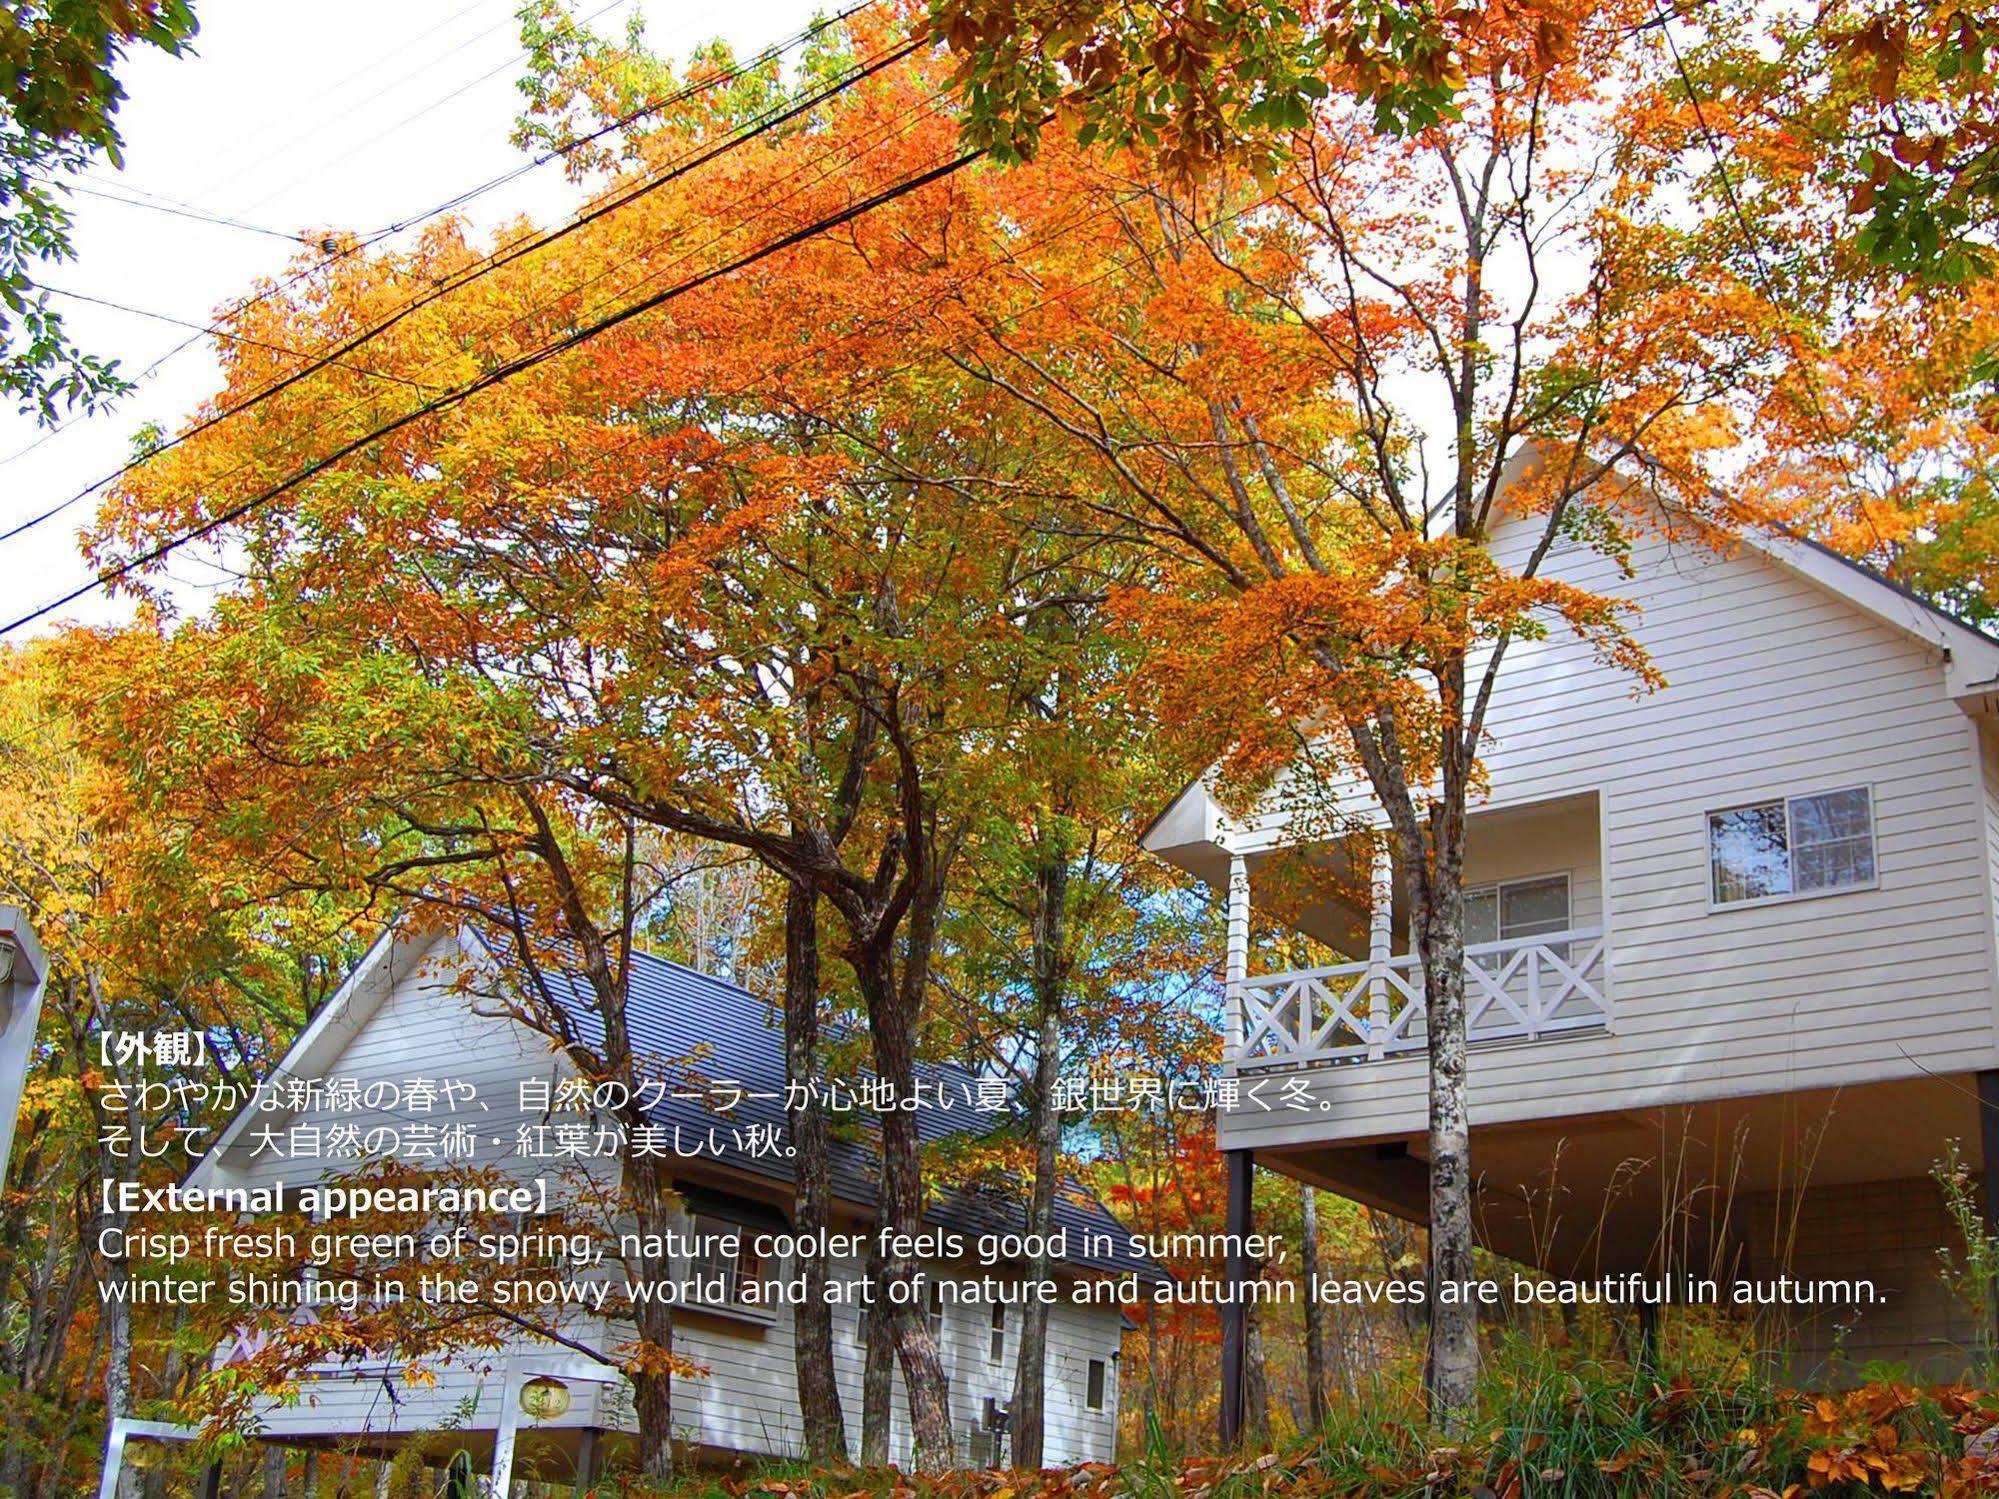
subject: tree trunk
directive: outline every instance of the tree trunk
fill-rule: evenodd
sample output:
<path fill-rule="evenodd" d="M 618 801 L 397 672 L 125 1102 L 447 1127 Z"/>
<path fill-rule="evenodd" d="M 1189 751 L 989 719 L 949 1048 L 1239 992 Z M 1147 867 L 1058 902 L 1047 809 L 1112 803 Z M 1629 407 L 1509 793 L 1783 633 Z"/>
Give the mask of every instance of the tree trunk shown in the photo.
<path fill-rule="evenodd" d="M 1468 1287 L 1472 1278 L 1473 1233 L 1466 1078 L 1467 1071 L 1462 878 L 1462 816 L 1452 813 L 1448 772 L 1445 804 L 1430 807 L 1432 856 L 1413 866 L 1427 871 L 1418 905 L 1418 951 L 1423 966 L 1429 1058 L 1429 1224 L 1430 1332 L 1426 1379 L 1431 1418 L 1448 1437 L 1461 1433 L 1473 1412 L 1478 1368 L 1477 1302 L 1466 1294 L 1445 1301 L 1444 1286 Z"/>
<path fill-rule="evenodd" d="M 870 1253 L 866 1270 L 866 1284 L 871 1300 L 866 1315 L 866 1335 L 863 1352 L 861 1463 L 869 1468 L 887 1465 L 890 1454 L 889 1429 L 892 1410 L 894 1342 L 889 1330 L 878 1255 Z"/>
<path fill-rule="evenodd" d="M 890 1330 L 910 1409 L 917 1472 L 946 1471 L 954 1459 L 946 1377 L 923 1307 L 922 1267 L 912 1250 L 922 1226 L 923 1198 L 919 1131 L 915 1110 L 900 1105 L 916 1098 L 915 1046 L 918 1012 L 912 1000 L 913 972 L 928 973 L 922 926 L 933 913 L 920 908 L 911 913 L 907 960 L 901 984 L 896 983 L 885 955 L 878 950 L 864 954 L 854 966 L 869 1016 L 875 1071 L 892 1096 L 880 1119 L 881 1160 L 878 1225 L 887 1237 L 882 1245 L 875 1323 Z"/>
<path fill-rule="evenodd" d="M 1039 1286 L 1052 1274 L 1048 1245 L 1059 1187 L 1061 1127 L 1059 1096 L 1063 1005 L 1066 982 L 1066 904 L 1070 862 L 1065 840 L 1051 833 L 1048 849 L 1037 871 L 1033 935 L 1033 978 L 1038 1014 L 1032 1124 L 1035 1164 L 1027 1228 L 1032 1246 L 1027 1272 L 1030 1282 Z M 1024 1299 L 1009 1428 L 1012 1434 L 1012 1466 L 1025 1469 L 1042 1467 L 1045 1441 L 1046 1349 L 1050 1307 L 1037 1296 Z"/>
<path fill-rule="evenodd" d="M 264 1447 L 262 1466 L 262 1489 L 263 1499 L 285 1499 L 286 1459 L 285 1449 L 275 1444 L 268 1444 Z"/>
<path fill-rule="evenodd" d="M 132 1328 L 130 1312 L 131 1273 L 128 1257 L 104 1256 L 100 1270 L 103 1318 L 106 1329 L 104 1380 L 105 1409 L 108 1417 L 130 1417 L 135 1414 L 132 1384 Z M 102 1179 L 115 1183 L 135 1178 L 134 1164 L 129 1154 L 120 1160 L 108 1147 L 99 1147 L 99 1168 Z M 142 1489 L 139 1477 L 128 1463 L 122 1470 L 119 1485 L 119 1499 L 136 1499 Z M 129 1227 L 129 1215 L 115 1208 L 103 1212 L 96 1225 L 99 1231 L 114 1229 L 123 1232 Z M 120 1069 L 126 1098 L 138 1097 L 137 1076 L 131 1068 Z M 101 1127 L 104 1116 L 93 1095 L 93 1111 Z"/>
<path fill-rule="evenodd" d="M 1316 1189 L 1308 1184 L 1300 1187 L 1302 1272 L 1305 1280 L 1303 1302 L 1306 1372 L 1305 1413 L 1307 1424 L 1316 1431 L 1328 1417 L 1327 1395 L 1329 1380 L 1326 1310 L 1318 1295 L 1320 1272 L 1319 1222 Z"/>
<path fill-rule="evenodd" d="M 1255 1446 L 1268 1450 L 1271 1443 L 1270 1402 L 1267 1357 L 1263 1328 L 1262 1303 L 1253 1298 L 1245 1309 L 1245 1415 L 1244 1428 Z"/>
<path fill-rule="evenodd" d="M 639 1476 L 649 1482 L 665 1482 L 673 1477 L 671 1373 L 664 1367 L 651 1367 L 650 1362 L 629 1372 L 637 1427 Z M 670 1229 L 668 1190 L 659 1159 L 634 1156 L 625 1161 L 625 1170 L 638 1234 L 655 1242 Z M 634 1300 L 634 1318 L 640 1340 L 656 1354 L 671 1354 L 674 1334 L 671 1304 L 656 1295 Z M 673 1269 L 664 1256 L 644 1257 L 628 1270 L 659 1286 L 670 1279 Z"/>
<path fill-rule="evenodd" d="M 795 1270 L 803 1291 L 793 1310 L 796 1378 L 807 1455 L 816 1465 L 843 1462 L 848 1455 L 844 1420 L 834 1366 L 832 1308 L 826 1297 L 829 1265 L 823 1244 L 831 1196 L 828 1124 L 819 1090 L 819 955 L 816 924 L 819 899 L 810 886 L 793 881 L 787 885 L 786 921 L 785 1036 L 789 1125 L 794 1163 L 793 1225 L 802 1240 L 821 1246 L 800 1255 Z"/>

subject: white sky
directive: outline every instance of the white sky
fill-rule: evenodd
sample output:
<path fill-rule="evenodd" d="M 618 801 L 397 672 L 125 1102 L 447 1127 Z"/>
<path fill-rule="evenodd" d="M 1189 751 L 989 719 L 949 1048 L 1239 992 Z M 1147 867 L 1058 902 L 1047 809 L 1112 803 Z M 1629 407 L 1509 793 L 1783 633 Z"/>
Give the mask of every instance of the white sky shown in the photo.
<path fill-rule="evenodd" d="M 126 145 L 126 168 L 94 167 L 84 185 L 119 197 L 158 202 L 289 234 L 309 226 L 364 232 L 413 216 L 522 162 L 507 140 L 520 100 L 516 0 L 346 0 L 335 8 L 292 0 L 196 0 L 201 29 L 192 56 L 169 60 L 147 49 L 129 59 L 121 74 L 129 96 L 119 116 Z M 281 273 L 295 246 L 281 238 L 79 194 L 72 199 L 78 260 L 44 271 L 46 284 L 201 326 L 260 276 Z M 105 416 L 72 420 L 53 435 L 0 407 L 0 532 L 76 493 L 126 460 L 133 432 L 150 420 L 172 430 L 220 381 L 212 340 L 196 337 Z M 717 35 L 747 53 L 796 32 L 822 7 L 805 0 L 580 0 L 575 8 L 600 31 L 618 30 L 637 11 L 654 47 L 676 56 Z M 13 618 L 89 579 L 76 537 L 95 509 L 88 501 L 0 546 L 0 620 Z M 86 350 L 116 359 L 131 379 L 194 334 L 191 329 L 58 296 L 68 327 Z M 560 217 L 575 199 L 553 163 L 467 205 L 475 227 L 527 212 L 545 220 Z M 97 593 L 42 624 L 116 619 L 127 610 Z M 192 558 L 170 565 L 191 608 L 216 574 Z"/>

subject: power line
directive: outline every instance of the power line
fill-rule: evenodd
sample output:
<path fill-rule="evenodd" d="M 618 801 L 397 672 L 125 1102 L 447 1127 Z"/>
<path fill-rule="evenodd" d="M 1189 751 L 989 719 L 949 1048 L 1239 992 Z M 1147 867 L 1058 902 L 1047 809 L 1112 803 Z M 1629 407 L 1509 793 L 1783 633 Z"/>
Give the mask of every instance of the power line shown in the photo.
<path fill-rule="evenodd" d="M 320 269 L 359 253 L 382 240 L 451 211 L 659 111 L 740 78 L 880 2 L 876 0 L 861 0 L 842 11 L 820 18 L 793 34 L 769 45 L 748 59 L 650 100 L 581 136 L 572 138 L 507 171 L 461 191 L 428 209 L 390 222 L 327 254 L 324 259 L 292 273 L 268 290 L 235 306 L 227 317 L 200 330 L 212 337 L 229 337 L 224 323 L 286 290 Z M 43 513 L 0 532 L 1 543 L 60 514 L 121 475 L 114 472 Z M 14 452 L 0 458 L 0 467 L 27 455 L 82 418 L 74 414 Z M 182 341 L 152 361 L 134 380 L 142 381 L 198 341 L 198 336 Z M 311 244 L 310 236 L 285 236 Z"/>
<path fill-rule="evenodd" d="M 809 168 L 818 168 L 818 175 L 772 202 L 757 206 L 748 216 L 730 227 L 740 229 L 781 208 L 858 159 L 910 117 L 937 112 L 939 101 L 949 92 L 948 86 L 937 89 L 882 128 L 882 134 L 835 146 L 813 160 L 786 171 L 765 186 L 771 186 L 799 176 Z M 643 249 L 610 266 L 580 284 L 557 291 L 537 306 L 510 319 L 501 329 L 486 331 L 485 340 L 518 327 L 536 314 L 549 310 L 644 255 Z M 634 292 L 721 243 L 729 236 L 720 232 L 647 275 L 626 290 Z M 320 418 L 305 429 L 304 436 L 311 436 L 332 422 L 357 410 L 352 404 L 344 410 Z M 218 484 L 258 463 L 253 456 L 209 479 Z M 754 194 L 744 194 L 709 218 L 724 217 L 752 200 Z M 580 316 L 587 316 L 595 307 L 587 307 Z"/>
<path fill-rule="evenodd" d="M 213 191 L 239 179 L 256 168 L 283 155 L 323 130 L 331 121 L 315 108 L 332 100 L 341 90 L 365 77 L 481 7 L 485 0 L 470 0 L 466 5 L 386 52 L 292 105 L 294 115 L 313 114 L 318 116 L 314 124 L 283 137 L 260 154 L 245 160 L 242 148 L 232 153 L 238 164 L 231 166 L 228 159 L 222 161 L 223 171 L 206 177 L 203 192 Z M 409 80 L 421 76 L 513 20 L 510 16 L 507 21 L 489 23 L 443 51 L 429 55 L 381 87 L 339 108 L 338 116 L 349 117 Z M 242 145 L 253 148 L 258 142 L 246 140 Z"/>
<path fill-rule="evenodd" d="M 296 232 L 289 232 L 213 213 L 132 187 L 128 192 L 143 193 L 142 197 L 129 197 L 77 181 L 61 184 L 63 190 L 136 209 L 141 209 L 200 223 L 229 228 L 295 243 L 313 243 L 310 237 Z"/>
<path fill-rule="evenodd" d="M 211 335 L 234 342 L 297 358 L 313 358 L 309 352 L 136 306 L 43 283 L 40 289 L 68 299 L 194 331 L 198 335 Z M 436 385 L 342 361 L 341 367 L 371 378 L 387 381 L 426 391 L 439 389 Z"/>
<path fill-rule="evenodd" d="M 262 403 L 377 338 L 425 306 L 515 260 L 558 241 L 829 100 L 855 84 L 915 52 L 923 43 L 913 39 L 859 66 L 824 87 L 768 115 L 712 147 L 705 148 L 584 211 L 557 228 L 499 247 L 406 303 L 381 320 L 233 404 L 201 420 L 155 448 L 123 464 L 64 499 L 0 533 L 0 544 L 48 521 L 165 452 Z M 672 102 L 690 98 L 744 72 L 753 62 L 682 89 Z M 665 104 L 661 102 L 630 115 L 558 150 L 569 151 Z M 358 244 L 343 248 L 343 258 L 365 247 Z M 379 238 L 407 224 L 382 230 Z"/>
<path fill-rule="evenodd" d="M 476 395 L 685 294 L 862 217 L 873 210 L 951 175 L 986 154 L 982 148 L 969 150 L 764 245 L 724 265 L 696 275 L 575 330 L 552 343 L 515 357 L 474 379 L 354 438 L 278 483 L 208 519 L 104 571 L 88 583 L 43 604 L 0 627 L 2 637 L 167 556 L 182 547 L 263 507 L 363 448 L 426 417 L 448 411 Z"/>
<path fill-rule="evenodd" d="M 349 160 L 366 149 L 526 60 L 529 54 L 525 49 L 511 54 L 500 63 L 332 156 L 319 160 L 309 170 L 310 175 L 320 174 Z M 567 21 L 564 30 L 571 33 L 589 25 L 614 9 L 629 4 L 632 0 L 610 0 L 579 20 Z M 245 207 L 247 211 L 261 207 L 283 192 L 288 184 L 282 184 Z"/>
<path fill-rule="evenodd" d="M 893 323 L 877 318 L 873 327 L 854 330 L 814 344 L 715 395 L 726 401 L 856 339 L 872 336 Z M 1010 325 L 1035 312 L 1043 311 L 1119 274 L 1147 263 L 1147 253 L 1142 247 L 1084 279 L 1001 317 L 1000 324 Z M 1078 215 L 1026 245 L 1011 247 L 1006 258 L 1014 259 L 1028 247 L 1047 249 L 1079 229 L 1144 195 L 1145 189 L 1137 187 L 1103 206 Z M 574 478 L 598 472 L 646 438 L 641 432 L 596 454 L 589 464 L 571 462 L 562 477 Z M 956 281 L 889 310 L 890 318 L 906 318 L 964 292 L 967 284 Z M 902 374 L 922 367 L 937 351 L 926 351 L 852 388 L 850 395 L 866 395 Z M 47 730 L 36 727 L 47 751 L 19 768 L 31 770 L 79 747 L 74 740 L 59 745 Z M 1267 194 L 1215 220 L 1212 228 L 1235 222 L 1271 204 L 1275 194 Z M 99 709 L 121 694 L 115 690 L 102 693 L 83 706 Z M 259 616 L 259 626 L 268 625 L 271 615 Z"/>

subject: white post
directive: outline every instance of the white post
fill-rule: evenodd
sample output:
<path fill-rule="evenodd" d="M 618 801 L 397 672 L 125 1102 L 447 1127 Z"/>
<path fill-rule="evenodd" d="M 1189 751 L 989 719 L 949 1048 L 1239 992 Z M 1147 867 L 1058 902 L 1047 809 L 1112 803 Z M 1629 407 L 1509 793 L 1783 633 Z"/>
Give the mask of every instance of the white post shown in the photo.
<path fill-rule="evenodd" d="M 124 1418 L 112 1418 L 108 1432 L 99 1495 L 99 1499 L 117 1499 L 124 1463 L 126 1434 Z"/>
<path fill-rule="evenodd" d="M 1239 854 L 1230 854 L 1227 904 L 1227 946 L 1225 970 L 1225 1035 L 1228 1061 L 1233 1062 L 1242 1045 L 1244 1034 L 1243 997 L 1247 977 L 1250 912 L 1250 888 L 1245 859 Z"/>
<path fill-rule="evenodd" d="M 1369 918 L 1369 1025 L 1368 1048 L 1370 1058 L 1378 1059 L 1384 1055 L 1391 1012 L 1388 977 L 1392 949 L 1393 893 L 1393 864 L 1390 852 L 1384 841 L 1374 849 L 1372 861 Z"/>
<path fill-rule="evenodd" d="M 519 1368 L 509 1367 L 502 1388 L 502 1404 L 498 1416 L 489 1486 L 490 1499 L 509 1499 L 519 1419 L 519 1399 L 527 1377 Z"/>
<path fill-rule="evenodd" d="M 109 1422 L 99 1493 L 100 1499 L 116 1499 L 125 1472 L 128 1443 L 135 1438 L 184 1443 L 195 1441 L 201 1434 L 201 1428 L 138 1418 L 116 1417 Z"/>

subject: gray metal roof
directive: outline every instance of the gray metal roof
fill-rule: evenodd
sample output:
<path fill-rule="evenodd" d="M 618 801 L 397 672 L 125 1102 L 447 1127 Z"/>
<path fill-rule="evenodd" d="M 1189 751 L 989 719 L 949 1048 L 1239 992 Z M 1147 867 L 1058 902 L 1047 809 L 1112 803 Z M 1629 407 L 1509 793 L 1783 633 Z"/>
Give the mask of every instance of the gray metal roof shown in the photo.
<path fill-rule="evenodd" d="M 700 1095 L 660 1097 L 648 1110 L 653 1123 L 705 1141 L 712 1127 L 719 1149 L 702 1159 L 778 1183 L 791 1183 L 790 1144 L 784 1109 L 786 1084 L 781 1012 L 775 1007 L 735 984 L 649 954 L 633 953 L 627 1016 L 635 1052 L 658 1063 L 667 1076 L 699 1082 L 664 1091 Z M 1133 1243 L 1128 1230 L 1087 1189 L 1072 1181 L 1056 1201 L 1056 1225 L 1067 1230 L 1070 1265 L 1159 1279 L 1165 1273 Z M 968 1236 L 1021 1230 L 1025 1223 L 1024 1203 L 1016 1193 L 974 1188 L 946 1189 L 926 1214 L 926 1222 Z M 925 1144 L 956 1134 L 978 1135 L 992 1124 L 994 1116 L 973 1108 L 977 1078 L 966 1069 L 948 1063 L 919 1063 L 921 1081 L 954 1101 L 953 1108 L 922 1107 L 914 1112 Z M 856 1112 L 836 1115 L 830 1162 L 835 1197 L 872 1210 L 878 1194 L 871 1118 Z M 595 1046 L 603 1034 L 587 986 L 572 976 L 550 984 L 580 1038 Z M 739 1147 L 735 1134 L 757 1126 L 774 1133 L 778 1148 L 767 1154 Z M 840 1122 L 869 1119 L 866 1139 L 839 1138 Z M 848 1089 L 862 1086 L 863 1077 L 839 1078 Z M 701 1161 L 688 1162 L 688 1175 L 698 1177 Z M 1082 1252 L 1087 1241 L 1100 1252 Z"/>

